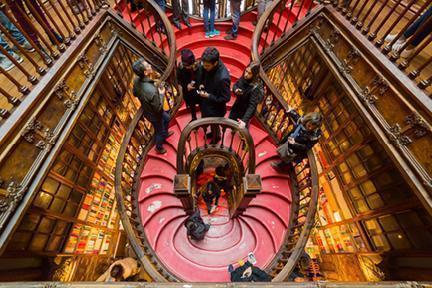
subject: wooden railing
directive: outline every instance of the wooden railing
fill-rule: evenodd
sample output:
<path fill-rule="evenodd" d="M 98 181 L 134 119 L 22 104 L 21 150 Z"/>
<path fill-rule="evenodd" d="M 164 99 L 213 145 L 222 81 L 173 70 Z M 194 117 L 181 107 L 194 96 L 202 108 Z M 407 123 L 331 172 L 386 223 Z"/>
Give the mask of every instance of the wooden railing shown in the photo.
<path fill-rule="evenodd" d="M 228 200 L 230 216 L 234 217 L 241 214 L 255 195 L 260 192 L 260 180 L 259 176 L 255 175 L 255 149 L 252 137 L 246 127 L 240 128 L 238 123 L 229 119 L 213 117 L 196 120 L 188 124 L 182 132 L 179 142 L 177 152 L 177 171 L 178 175 L 193 175 L 194 162 L 196 166 L 205 156 L 218 157 L 222 157 L 230 163 L 233 174 L 234 188 L 232 192 L 228 194 Z M 179 196 L 187 212 L 191 212 L 191 207 L 195 207 L 196 197 L 195 191 L 196 187 L 194 179 L 192 179 L 192 186 L 186 195 L 182 192 Z M 220 135 L 220 139 L 209 144 L 212 139 L 207 137 L 207 132 L 210 131 L 219 131 Z M 248 181 L 255 182 L 254 187 L 244 187 L 251 183 Z"/>
<path fill-rule="evenodd" d="M 3 2 L 0 12 L 0 28 L 1 36 L 7 46 L 1 45 L 0 52 L 3 58 L 0 70 L 0 125 L 3 119 L 8 118 L 15 108 L 20 105 L 26 95 L 30 93 L 33 86 L 40 81 L 41 77 L 47 74 L 49 69 L 74 41 L 77 37 L 95 17 L 109 7 L 105 0 L 79 0 L 72 5 L 73 1 L 63 0 L 52 1 L 30 0 L 9 0 Z"/>
<path fill-rule="evenodd" d="M 160 262 L 148 241 L 143 230 L 139 211 L 137 207 L 138 201 L 135 193 L 138 189 L 139 177 L 143 168 L 143 158 L 152 144 L 154 132 L 149 122 L 143 116 L 143 110 L 140 108 L 132 121 L 122 142 L 116 162 L 115 177 L 115 190 L 118 203 L 118 207 L 123 226 L 133 249 L 143 266 L 145 270 L 154 281 L 160 282 L 164 282 L 168 281 L 172 282 L 179 281 Z M 153 26 L 146 26 L 142 21 L 141 33 L 145 40 L 152 44 L 158 36 L 160 41 L 165 41 L 169 44 L 163 48 L 158 48 L 168 59 L 166 67 L 159 67 L 164 73 L 158 81 L 166 83 L 168 87 L 166 90 L 165 98 L 166 107 L 171 116 L 175 114 L 181 103 L 182 98 L 178 89 L 175 73 L 176 51 L 174 34 L 167 17 L 154 1 L 145 2 L 147 10 L 139 13 L 144 13 L 143 17 L 148 21 L 154 21 L 162 28 L 158 29 Z M 129 21 L 132 19 L 124 19 Z"/>
<path fill-rule="evenodd" d="M 266 270 L 273 278 L 274 282 L 286 281 L 297 264 L 299 258 L 303 252 L 311 230 L 313 227 L 318 198 L 318 177 L 315 159 L 312 151 L 308 151 L 308 158 L 299 163 L 295 164 L 290 176 L 291 180 L 292 202 L 290 221 L 287 234 L 280 250 Z M 272 83 L 265 83 L 265 96 L 257 111 L 257 117 L 273 138 L 276 143 L 280 143 L 293 128 L 293 121 L 287 112 L 287 105 L 278 92 L 272 89 Z"/>
<path fill-rule="evenodd" d="M 419 88 L 426 90 L 431 86 L 432 82 L 432 27 L 432 0 L 418 1 L 419 0 L 403 1 L 399 0 L 395 1 L 367 0 L 348 0 L 340 1 L 331 1 L 333 6 L 358 30 L 385 55 L 412 79 L 416 82 Z M 431 91 L 427 92 L 431 96 Z"/>

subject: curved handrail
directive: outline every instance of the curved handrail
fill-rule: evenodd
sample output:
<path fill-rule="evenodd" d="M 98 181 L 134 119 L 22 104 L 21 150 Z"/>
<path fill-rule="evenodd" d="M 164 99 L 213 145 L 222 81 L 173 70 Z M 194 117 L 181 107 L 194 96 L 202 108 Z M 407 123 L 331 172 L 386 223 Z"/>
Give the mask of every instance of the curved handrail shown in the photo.
<path fill-rule="evenodd" d="M 139 176 L 143 166 L 143 161 L 141 161 L 151 146 L 154 133 L 149 122 L 143 116 L 143 111 L 141 107 L 137 112 L 130 124 L 124 137 L 116 160 L 115 173 L 115 191 L 118 204 L 120 217 L 125 231 L 127 235 L 132 248 L 143 265 L 145 270 L 153 280 L 158 282 L 179 281 L 175 276 L 170 273 L 160 262 L 148 241 L 143 229 L 139 211 L 137 207 L 138 199 L 136 193 L 139 182 Z M 176 46 L 174 33 L 167 16 L 153 0 L 145 0 L 152 12 L 155 21 L 161 20 L 167 34 L 164 34 L 150 26 L 146 29 L 142 29 L 143 36 L 154 44 L 155 36 L 161 41 L 168 41 L 168 51 L 165 46 L 156 48 L 159 52 L 167 58 L 166 67 L 157 67 L 164 72 L 159 79 L 169 85 L 165 97 L 165 103 L 168 105 L 171 116 L 176 112 L 181 103 L 181 89 L 178 89 L 175 72 L 176 60 Z"/>
<path fill-rule="evenodd" d="M 245 171 L 247 170 L 249 174 L 255 174 L 255 149 L 252 137 L 248 129 L 244 127 L 242 129 L 236 121 L 220 117 L 209 117 L 190 122 L 183 130 L 178 144 L 177 163 L 177 171 L 180 175 L 186 173 L 186 164 L 187 154 L 186 143 L 190 143 L 191 135 L 194 131 L 197 133 L 199 129 L 203 129 L 204 134 L 208 127 L 217 125 L 218 129 L 222 129 L 222 140 L 216 144 L 207 144 L 207 139 L 205 135 L 204 144 L 205 145 L 199 146 L 197 139 L 194 148 L 197 150 L 210 147 L 232 150 L 233 140 L 229 143 L 224 143 L 224 139 L 223 137 L 228 127 L 231 131 L 231 139 L 234 139 L 234 134 L 239 133 L 242 140 L 244 139 L 245 146 L 240 147 L 242 152 L 245 152 L 244 157 L 239 157 L 240 159 L 245 158 L 247 153 L 249 158 L 245 161 L 247 165 L 247 169 L 242 169 Z M 193 151 L 189 151 L 190 154 Z"/>

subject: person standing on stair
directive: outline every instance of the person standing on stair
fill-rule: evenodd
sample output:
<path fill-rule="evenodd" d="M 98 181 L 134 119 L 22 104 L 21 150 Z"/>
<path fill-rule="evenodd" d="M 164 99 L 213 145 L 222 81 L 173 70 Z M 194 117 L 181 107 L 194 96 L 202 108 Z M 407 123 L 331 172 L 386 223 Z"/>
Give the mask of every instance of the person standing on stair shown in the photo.
<path fill-rule="evenodd" d="M 240 126 L 248 126 L 250 121 L 254 115 L 258 104 L 262 101 L 264 93 L 263 87 L 260 81 L 259 76 L 259 64 L 255 62 L 251 62 L 245 70 L 242 76 L 234 85 L 232 90 L 236 98 L 235 102 L 231 110 L 229 117 L 231 119 L 239 121 Z"/>
<path fill-rule="evenodd" d="M 182 30 L 181 23 L 180 25 L 180 20 L 182 20 L 185 25 L 189 28 L 191 28 L 192 27 L 189 21 L 189 14 L 188 16 L 189 8 L 189 1 L 187 0 L 181 0 L 181 7 L 180 4 L 180 0 L 172 0 L 173 13 L 173 17 L 172 22 L 173 20 L 173 25 L 179 29 L 180 30 Z"/>
<path fill-rule="evenodd" d="M 155 86 L 155 81 L 150 78 L 154 73 L 151 65 L 142 58 L 133 63 L 133 71 L 138 77 L 134 80 L 133 91 L 133 95 L 140 100 L 144 117 L 151 122 L 154 128 L 155 134 L 156 151 L 160 154 L 167 153 L 163 145 L 164 142 L 173 132 L 168 133 L 168 124 L 171 116 L 163 109 L 163 106 L 166 89 L 163 85 Z"/>
<path fill-rule="evenodd" d="M 291 167 L 291 162 L 299 162 L 307 157 L 307 153 L 319 140 L 322 134 L 322 132 L 320 128 L 322 123 L 322 114 L 318 112 L 314 112 L 308 113 L 302 117 L 293 109 L 289 107 L 288 113 L 294 122 L 294 128 L 288 135 L 286 142 L 278 147 L 277 150 L 281 160 L 276 162 L 272 162 L 271 165 L 277 172 L 284 173 L 288 172 Z"/>
<path fill-rule="evenodd" d="M 240 12 L 241 0 L 230 0 L 230 8 L 232 19 L 232 28 L 226 32 L 227 35 L 223 38 L 226 40 L 236 40 L 238 35 L 238 31 L 240 22 Z"/>
<path fill-rule="evenodd" d="M 265 11 L 272 3 L 272 0 L 257 0 L 257 20 L 256 20 L 252 23 L 256 26 L 257 23 L 261 16 Z"/>
<path fill-rule="evenodd" d="M 202 98 L 200 107 L 201 107 L 202 118 L 209 117 L 224 117 L 226 110 L 226 103 L 231 99 L 230 86 L 230 75 L 224 64 L 220 59 L 219 51 L 213 47 L 207 47 L 201 57 L 202 65 L 198 71 L 196 86 L 198 89 L 197 93 Z M 212 144 L 216 144 L 220 139 L 220 132 L 217 126 L 213 125 L 211 127 L 212 132 L 207 135 L 208 139 L 212 138 Z"/>
<path fill-rule="evenodd" d="M 215 29 L 215 22 L 216 4 L 216 0 L 203 0 L 204 2 L 203 16 L 204 20 L 205 34 L 205 38 L 211 38 L 220 35 L 219 31 Z M 209 18 L 210 15 L 210 20 Z"/>
<path fill-rule="evenodd" d="M 197 119 L 196 114 L 196 105 L 200 103 L 200 98 L 197 93 L 195 86 L 196 78 L 199 65 L 200 64 L 195 61 L 195 57 L 193 53 L 190 49 L 183 49 L 181 52 L 181 62 L 176 71 L 178 81 L 182 88 L 183 97 L 185 101 L 186 105 L 190 110 L 193 121 Z"/>

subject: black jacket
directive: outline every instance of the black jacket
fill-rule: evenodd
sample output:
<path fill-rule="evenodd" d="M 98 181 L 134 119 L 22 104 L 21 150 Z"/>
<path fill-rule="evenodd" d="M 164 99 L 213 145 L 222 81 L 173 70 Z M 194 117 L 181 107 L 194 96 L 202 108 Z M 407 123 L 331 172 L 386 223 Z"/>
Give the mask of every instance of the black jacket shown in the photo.
<path fill-rule="evenodd" d="M 202 117 L 224 117 L 226 110 L 226 104 L 230 99 L 231 95 L 230 86 L 230 76 L 228 71 L 220 59 L 218 64 L 212 71 L 208 72 L 201 66 L 198 74 L 196 87 L 199 88 L 200 85 L 204 85 L 204 90 L 210 94 L 208 98 L 201 98 L 201 107 Z"/>
<path fill-rule="evenodd" d="M 188 105 L 200 103 L 200 99 L 201 97 L 197 94 L 196 90 L 188 91 L 187 87 L 189 83 L 193 82 L 191 81 L 196 81 L 198 70 L 199 69 L 201 65 L 197 66 L 196 70 L 191 70 L 185 69 L 181 63 L 180 63 L 176 70 L 178 82 L 182 88 L 183 96 L 183 97 L 185 101 Z M 195 87 L 197 87 L 196 84 Z"/>
<path fill-rule="evenodd" d="M 254 266 L 249 262 L 246 262 L 244 265 L 237 268 L 233 271 L 231 273 L 231 282 L 269 282 L 271 281 L 271 277 L 264 271 Z M 252 267 L 252 274 L 248 277 L 244 277 L 243 274 L 247 268 Z"/>
<path fill-rule="evenodd" d="M 288 135 L 288 137 L 293 137 L 296 143 L 292 144 L 288 144 L 289 148 L 299 155 L 305 156 L 305 155 L 319 140 L 322 134 L 321 128 L 319 128 L 313 131 L 307 131 L 305 127 L 301 123 L 301 117 L 295 110 L 291 110 L 289 113 L 291 117 L 296 123 L 294 128 Z M 284 140 L 287 141 L 287 139 Z"/>
<path fill-rule="evenodd" d="M 199 209 L 197 209 L 194 213 L 187 218 L 184 224 L 187 230 L 187 235 L 191 237 L 194 240 L 200 240 L 204 239 L 206 232 L 210 229 L 210 225 L 204 223 L 203 219 L 201 218 Z"/>
<path fill-rule="evenodd" d="M 236 100 L 234 104 L 230 113 L 229 118 L 235 120 L 240 119 L 247 124 L 251 119 L 254 115 L 258 104 L 262 101 L 264 92 L 261 82 L 249 82 L 242 77 L 234 84 L 232 91 L 234 92 L 238 89 L 241 89 L 243 93 L 240 95 L 236 95 Z"/>
<path fill-rule="evenodd" d="M 143 108 L 144 112 L 144 117 L 151 121 L 156 121 L 162 119 L 163 107 L 163 95 L 160 94 L 152 79 L 145 77 L 142 78 L 138 77 L 134 80 L 133 91 L 133 95 L 139 99 Z"/>

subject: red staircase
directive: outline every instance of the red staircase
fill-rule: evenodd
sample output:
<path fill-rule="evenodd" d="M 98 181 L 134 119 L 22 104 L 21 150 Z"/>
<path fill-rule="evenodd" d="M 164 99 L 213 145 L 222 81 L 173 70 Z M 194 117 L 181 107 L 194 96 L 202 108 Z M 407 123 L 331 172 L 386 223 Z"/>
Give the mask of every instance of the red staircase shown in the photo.
<path fill-rule="evenodd" d="M 252 200 L 245 213 L 235 219 L 230 219 L 226 200 L 222 196 L 217 210 L 209 216 L 201 203 L 200 208 L 205 223 L 211 223 L 211 227 L 204 240 L 198 242 L 188 239 L 183 223 L 187 217 L 179 199 L 173 194 L 173 179 L 176 172 L 176 151 L 181 132 L 191 119 L 183 104 L 170 125 L 170 131 L 174 132 L 165 146 L 167 153 L 159 156 L 153 148 L 147 155 L 141 178 L 138 200 L 141 219 L 148 240 L 160 261 L 173 274 L 183 281 L 192 282 L 226 282 L 231 280 L 227 269 L 229 264 L 236 266 L 240 259 L 246 260 L 248 252 L 254 252 L 258 267 L 264 268 L 271 262 L 283 243 L 288 228 L 291 203 L 291 195 L 289 177 L 275 172 L 269 164 L 276 158 L 276 146 L 266 131 L 262 129 L 256 120 L 252 121 L 250 131 L 255 144 L 256 156 L 256 173 L 261 175 L 263 188 L 262 193 Z M 192 29 L 185 28 L 181 31 L 175 28 L 177 51 L 188 48 L 199 58 L 206 47 L 211 46 L 218 48 L 222 60 L 230 71 L 232 83 L 241 77 L 243 71 L 250 60 L 251 37 L 255 28 L 251 23 L 256 17 L 255 12 L 251 12 L 241 17 L 239 36 L 236 41 L 223 40 L 224 32 L 231 27 L 231 22 L 216 22 L 216 28 L 222 32 L 220 36 L 209 39 L 204 39 L 204 28 L 201 21 L 191 19 Z M 146 27 L 145 21 L 140 21 L 139 14 L 123 12 L 125 19 L 134 21 L 137 28 L 147 34 L 155 27 Z M 279 34 L 285 24 L 282 20 L 278 28 L 273 24 L 270 28 L 271 33 Z M 285 15 L 284 21 L 293 21 L 293 16 Z M 167 45 L 163 42 L 155 38 L 156 45 Z M 231 107 L 234 99 L 227 105 Z M 272 38 L 272 34 L 268 38 L 269 43 Z M 125 4 L 123 9 L 128 9 Z"/>

